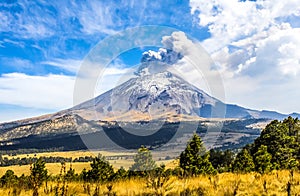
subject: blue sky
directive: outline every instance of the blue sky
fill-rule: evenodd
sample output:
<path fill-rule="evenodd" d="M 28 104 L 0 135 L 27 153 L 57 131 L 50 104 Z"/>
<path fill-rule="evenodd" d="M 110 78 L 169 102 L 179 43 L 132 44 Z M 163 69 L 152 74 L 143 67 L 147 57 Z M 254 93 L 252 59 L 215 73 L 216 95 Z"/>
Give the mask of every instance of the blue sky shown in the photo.
<path fill-rule="evenodd" d="M 135 1 L 131 0 L 117 1 L 104 0 L 94 1 L 22 1 L 8 0 L 0 2 L 0 122 L 29 117 L 58 111 L 72 106 L 74 82 L 78 70 L 83 59 L 96 44 L 105 38 L 128 28 L 146 25 L 161 25 L 175 28 L 198 40 L 211 56 L 215 62 L 223 78 L 226 97 L 226 102 L 238 104 L 248 108 L 274 110 L 285 113 L 300 112 L 300 106 L 298 99 L 300 95 L 299 87 L 300 61 L 300 2 L 296 0 L 255 1 L 221 0 L 208 1 L 200 0 L 182 1 L 178 0 L 160 1 Z M 148 48 L 134 49 L 124 54 L 113 63 L 122 65 L 136 64 L 139 60 L 141 53 Z M 120 75 L 120 69 L 110 74 L 109 81 L 116 75 Z M 123 69 L 123 65 L 116 68 Z"/>

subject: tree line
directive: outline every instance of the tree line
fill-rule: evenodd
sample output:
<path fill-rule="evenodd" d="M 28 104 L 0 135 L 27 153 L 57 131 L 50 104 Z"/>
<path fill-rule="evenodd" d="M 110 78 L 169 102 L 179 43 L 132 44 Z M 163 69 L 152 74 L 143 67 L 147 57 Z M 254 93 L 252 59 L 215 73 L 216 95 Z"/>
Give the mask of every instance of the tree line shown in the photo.
<path fill-rule="evenodd" d="M 25 157 L 21 158 L 19 157 L 10 159 L 7 157 L 2 158 L 4 157 L 1 154 L 0 157 L 0 167 L 10 166 L 15 165 L 28 165 L 36 162 L 39 159 L 36 157 Z M 53 163 L 72 162 L 90 162 L 92 161 L 94 157 L 92 156 L 87 156 L 74 158 L 74 159 L 70 157 L 48 156 L 50 157 L 44 156 L 39 157 L 46 163 Z"/>
<path fill-rule="evenodd" d="M 46 163 L 57 163 L 70 162 L 68 163 L 75 162 L 92 162 L 94 157 L 92 156 L 85 156 L 73 158 L 71 157 L 49 156 L 41 156 L 40 158 Z M 8 157 L 4 157 L 4 159 L 2 155 L 0 155 L 0 167 L 10 166 L 15 165 L 28 165 L 36 162 L 38 159 L 36 156 L 36 155 L 33 157 L 27 157 L 19 158 L 21 157 L 13 158 L 9 159 Z M 133 157 L 130 155 L 120 155 L 116 156 L 106 156 L 106 159 L 108 160 L 129 159 Z"/>
<path fill-rule="evenodd" d="M 41 158 L 37 159 L 35 163 L 31 165 L 29 177 L 24 175 L 17 177 L 12 170 L 8 170 L 0 179 L 1 187 L 22 187 L 22 189 L 33 189 L 33 196 L 38 196 L 38 188 L 44 183 L 48 181 L 56 181 L 60 183 L 55 187 L 47 188 L 47 185 L 44 191 L 54 192 L 58 195 L 64 195 L 63 193 L 67 192 L 67 183 L 73 181 L 78 181 L 83 182 L 84 189 L 89 192 L 89 183 L 94 183 L 99 184 L 131 178 L 147 178 L 150 186 L 154 189 L 158 189 L 172 176 L 177 176 L 181 178 L 202 175 L 213 175 L 218 173 L 227 172 L 245 173 L 255 171 L 263 174 L 275 170 L 288 169 L 292 171 L 300 169 L 300 142 L 299 137 L 300 121 L 296 118 L 289 117 L 281 122 L 276 120 L 268 124 L 259 137 L 251 144 L 247 145 L 236 154 L 229 150 L 223 151 L 213 149 L 208 151 L 205 148 L 200 136 L 194 133 L 183 152 L 178 157 L 179 163 L 177 167 L 173 169 L 168 169 L 163 165 L 158 166 L 153 159 L 150 151 L 146 147 L 142 146 L 134 157 L 134 164 L 127 170 L 122 167 L 114 172 L 113 166 L 101 155 L 92 158 L 92 162 L 90 163 L 91 169 L 88 170 L 84 169 L 80 173 L 76 173 L 72 166 L 67 170 L 65 162 L 63 162 L 60 174 L 56 176 L 49 176 L 45 165 L 45 161 Z M 97 186 L 94 192 L 97 193 Z"/>

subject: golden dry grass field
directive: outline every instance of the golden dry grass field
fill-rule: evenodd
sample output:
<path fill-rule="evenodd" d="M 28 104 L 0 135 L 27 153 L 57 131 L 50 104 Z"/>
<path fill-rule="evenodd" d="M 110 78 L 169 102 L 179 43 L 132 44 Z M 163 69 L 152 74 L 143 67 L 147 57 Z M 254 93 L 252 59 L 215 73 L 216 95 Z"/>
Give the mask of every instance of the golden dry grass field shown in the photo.
<path fill-rule="evenodd" d="M 1 157 L 5 158 L 6 157 L 10 159 L 11 158 L 17 158 L 32 157 L 36 157 L 38 158 L 42 156 L 51 157 L 49 156 L 56 157 L 65 157 L 69 158 L 70 157 L 75 158 L 87 156 L 97 156 L 99 153 L 103 155 L 104 156 L 108 156 L 127 155 L 131 155 L 135 154 L 134 152 L 130 153 L 118 152 L 100 151 L 92 151 L 86 150 L 82 150 L 80 151 L 70 151 L 52 152 L 33 153 L 31 154 L 22 154 L 13 156 L 9 155 L 4 155 Z"/>
<path fill-rule="evenodd" d="M 225 173 L 212 176 L 198 176 L 200 177 L 182 179 L 175 177 L 171 177 L 161 188 L 155 189 L 147 186 L 147 179 L 131 179 L 114 182 L 107 184 L 103 184 L 99 185 L 100 195 L 108 195 L 108 185 L 112 185 L 112 189 L 110 193 L 115 193 L 115 195 L 188 195 L 226 196 L 233 195 L 243 196 L 248 195 L 258 196 L 262 195 L 279 196 L 287 196 L 287 185 L 290 178 L 289 171 L 275 171 L 269 174 L 261 175 L 256 173 L 242 174 Z M 95 190 L 96 184 L 85 184 L 86 189 L 84 189 L 83 183 L 77 182 L 67 183 L 68 187 L 67 195 L 71 196 L 82 196 L 93 195 Z M 296 196 L 300 194 L 300 174 L 295 172 L 292 184 L 291 195 Z M 14 189 L 0 189 L 0 195 L 13 195 Z M 19 190 L 18 195 L 23 196 L 28 196 L 32 195 L 32 190 Z M 39 195 L 43 196 L 56 195 L 52 192 L 45 194 L 45 185 L 39 189 Z M 48 190 L 58 185 L 55 181 L 48 184 Z"/>
<path fill-rule="evenodd" d="M 96 156 L 100 154 L 104 156 L 118 156 L 131 155 L 131 156 L 135 154 L 135 152 L 129 153 L 119 152 L 97 151 L 68 151 L 66 152 L 48 152 L 42 153 L 22 154 L 13 156 L 9 155 L 2 155 L 3 158 L 7 157 L 9 159 L 15 158 L 38 157 L 36 158 L 43 157 L 58 157 L 73 158 L 73 159 L 86 156 Z M 28 175 L 30 171 L 29 172 L 30 165 L 21 165 L 23 166 L 16 165 L 12 165 L 14 166 L 0 167 L 0 176 L 4 175 L 6 171 L 10 169 L 14 171 L 17 176 L 19 176 L 23 174 Z M 127 169 L 133 164 L 133 158 L 129 159 L 108 160 L 114 167 L 116 170 L 122 166 Z M 61 167 L 61 163 L 47 163 L 46 165 L 49 174 L 55 175 L 59 174 Z M 86 162 L 73 162 L 72 167 L 76 173 L 80 173 L 84 168 L 90 169 L 90 163 Z M 176 167 L 172 160 L 156 160 L 157 165 L 166 164 L 167 168 L 171 168 Z M 67 163 L 67 168 L 70 168 L 70 163 Z"/>
<path fill-rule="evenodd" d="M 262 195 L 283 196 L 287 195 L 288 182 L 291 182 L 291 195 L 296 196 L 300 196 L 300 176 L 299 172 L 295 172 L 292 182 L 289 171 L 274 171 L 268 174 L 262 175 L 254 172 L 247 174 L 224 173 L 213 176 L 202 176 L 191 178 L 185 178 L 171 177 L 161 188 L 150 188 L 148 179 L 127 179 L 100 185 L 100 195 L 108 195 L 108 185 L 112 186 L 111 192 L 121 196 L 126 195 L 195 195 L 222 196 L 237 195 L 241 196 L 248 195 Z M 70 157 L 75 158 L 85 156 L 95 156 L 99 153 L 105 156 L 119 155 L 123 153 L 99 151 L 95 152 L 85 151 L 75 151 L 71 152 L 64 152 L 42 153 L 30 154 L 11 156 L 2 156 L 4 157 L 13 158 L 49 156 Z M 93 195 L 95 190 L 96 184 L 85 184 L 85 189 L 83 182 L 71 182 L 67 184 L 68 189 L 67 194 L 69 196 Z M 0 167 L 0 177 L 9 169 L 13 170 L 17 176 L 24 174 L 29 176 L 29 164 L 22 166 L 18 166 Z M 0 196 L 10 195 L 31 196 L 32 190 L 18 190 L 15 188 L 2 188 L 0 191 Z M 122 166 L 128 169 L 133 162 L 133 159 L 110 160 L 110 162 L 116 169 Z M 47 163 L 46 166 L 49 174 L 55 175 L 59 174 L 61 167 L 61 163 Z M 85 168 L 90 170 L 90 162 L 81 163 L 72 163 L 72 168 L 74 168 L 76 173 L 80 173 Z M 174 168 L 178 165 L 178 161 L 170 160 L 167 161 L 156 161 L 157 165 L 164 163 L 167 168 Z M 45 193 L 45 184 L 39 189 L 39 195 L 43 196 L 50 195 L 55 195 L 54 191 Z M 58 185 L 57 182 L 49 182 L 47 188 L 48 190 Z M 70 166 L 70 163 L 67 163 L 67 170 Z"/>
<path fill-rule="evenodd" d="M 8 169 L 13 170 L 16 175 L 19 176 L 23 174 L 28 175 L 30 174 L 30 165 L 21 165 L 23 166 L 16 165 L 12 165 L 14 166 L 0 167 L 0 176 L 3 176 Z M 47 171 L 48 169 L 48 174 L 53 175 L 58 175 L 61 169 L 61 163 L 47 163 L 46 165 Z M 86 162 L 81 163 L 77 162 L 79 163 L 72 163 L 72 168 L 75 169 L 76 173 L 80 173 L 84 168 L 89 169 L 90 169 L 90 163 Z M 67 168 L 71 167 L 70 166 L 69 162 L 67 165 Z"/>
<path fill-rule="evenodd" d="M 21 165 L 23 166 L 16 165 L 12 165 L 14 166 L 0 167 L 0 176 L 3 176 L 8 169 L 13 170 L 16 175 L 19 176 L 23 174 L 28 175 L 29 175 L 30 171 L 30 165 Z M 52 175 L 56 175 L 59 174 L 61 167 L 61 163 L 46 163 L 46 167 L 48 171 L 48 174 Z M 109 161 L 114 167 L 116 169 L 120 168 L 122 166 L 127 169 L 133 164 L 133 160 L 117 160 L 116 162 L 112 160 L 110 161 Z M 86 169 L 90 169 L 90 162 L 74 162 L 76 163 L 72 163 L 72 168 L 75 169 L 75 173 L 80 173 L 84 168 Z M 169 161 L 157 161 L 156 163 L 159 165 L 163 163 L 166 164 L 167 168 L 173 168 L 175 164 L 171 162 L 173 161 L 171 160 L 167 160 Z M 70 168 L 70 162 L 66 164 L 67 169 Z"/>

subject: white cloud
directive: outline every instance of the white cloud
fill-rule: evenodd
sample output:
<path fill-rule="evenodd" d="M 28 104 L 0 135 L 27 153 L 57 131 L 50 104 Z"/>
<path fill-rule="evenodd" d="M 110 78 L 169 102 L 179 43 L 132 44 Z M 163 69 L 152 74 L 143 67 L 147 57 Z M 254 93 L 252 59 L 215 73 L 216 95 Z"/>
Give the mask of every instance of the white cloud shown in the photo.
<path fill-rule="evenodd" d="M 73 73 L 76 73 L 78 70 L 82 62 L 81 60 L 71 59 L 61 59 L 55 58 L 57 59 L 53 59 L 50 61 L 45 61 L 40 63 L 60 68 L 61 69 L 69 71 Z"/>
<path fill-rule="evenodd" d="M 28 116 L 32 116 L 41 114 L 47 111 L 57 111 L 69 108 L 73 106 L 73 95 L 74 85 L 76 78 L 75 76 L 56 75 L 52 74 L 44 76 L 34 76 L 21 73 L 11 73 L 7 74 L 0 75 L 0 104 L 5 105 L 13 105 L 19 108 L 21 113 Z M 95 91 L 95 97 L 121 83 L 133 76 L 133 70 L 129 69 L 113 68 L 107 68 L 99 79 L 98 85 Z M 0 121 L 20 119 L 20 113 L 15 110 L 4 111 L 0 112 Z M 7 115 L 2 117 L 2 113 L 7 113 Z"/>
<path fill-rule="evenodd" d="M 9 21 L 10 23 L 9 19 L 10 15 L 5 13 L 0 12 L 0 16 L 1 20 L 0 21 L 0 25 L 3 29 L 7 30 L 9 25 Z"/>
<path fill-rule="evenodd" d="M 288 22 L 276 21 L 280 17 L 287 17 L 287 16 L 299 14 L 300 8 L 300 2 L 291 0 L 289 1 L 255 1 L 245 1 L 245 2 L 236 0 L 224 1 L 216 0 L 212 2 L 202 1 L 191 1 L 192 12 L 193 14 L 197 10 L 200 12 L 198 16 L 200 20 L 199 25 L 208 27 L 212 36 L 201 44 L 210 52 L 214 60 L 220 65 L 223 70 L 230 69 L 228 70 L 238 72 L 252 64 L 257 60 L 256 56 L 259 54 L 270 51 L 270 48 L 265 47 L 268 43 L 272 42 L 272 39 L 279 39 L 282 43 L 277 42 L 277 46 L 281 48 L 281 44 L 286 44 L 284 40 L 288 39 L 292 42 L 298 43 L 300 38 L 296 35 L 299 33 L 297 29 L 293 29 Z M 284 62 L 293 62 L 297 64 L 296 56 L 284 55 Z M 280 58 L 282 67 L 283 55 L 278 53 L 279 56 L 273 54 L 271 59 L 278 60 L 278 62 L 273 64 L 276 68 Z M 295 45 L 296 52 L 300 47 L 299 45 Z M 286 74 L 288 71 L 284 71 Z"/>
<path fill-rule="evenodd" d="M 300 111 L 300 107 L 292 101 L 286 104 L 282 104 L 282 101 L 290 99 L 293 97 L 299 97 L 299 93 L 295 91 L 287 93 L 291 86 L 299 88 L 299 82 L 297 78 L 300 72 L 300 59 L 299 55 L 300 49 L 300 29 L 293 27 L 293 21 L 289 21 L 289 18 L 300 20 L 300 2 L 296 0 L 280 1 L 281 0 L 271 1 L 245 1 L 231 0 L 227 1 L 217 0 L 212 1 L 196 0 L 191 0 L 190 5 L 192 14 L 196 14 L 199 19 L 199 25 L 208 28 L 212 36 L 202 42 L 206 50 L 210 53 L 218 68 L 222 72 L 228 102 L 237 103 L 250 107 L 260 109 L 271 109 L 285 112 Z"/>
<path fill-rule="evenodd" d="M 200 20 L 199 25 L 208 27 L 211 34 L 212 34 L 212 38 L 205 41 L 210 52 L 212 52 L 229 44 L 234 41 L 244 39 L 267 30 L 273 27 L 282 26 L 275 20 L 279 17 L 289 16 L 293 14 L 298 14 L 300 9 L 300 5 L 299 1 L 295 0 L 282 1 L 278 0 L 274 1 L 264 1 L 260 0 L 256 1 L 246 1 L 230 0 L 226 1 L 218 0 L 211 1 L 199 0 L 191 0 L 190 5 L 192 14 L 195 14 L 197 10 L 200 12 L 198 16 Z"/>
<path fill-rule="evenodd" d="M 8 74 L 3 74 L 0 78 L 0 103 L 3 104 L 18 105 L 18 106 L 34 108 L 47 109 L 61 109 L 72 106 L 72 94 L 74 82 L 74 77 L 59 75 L 35 76 L 28 75 L 20 73 L 12 73 Z"/>

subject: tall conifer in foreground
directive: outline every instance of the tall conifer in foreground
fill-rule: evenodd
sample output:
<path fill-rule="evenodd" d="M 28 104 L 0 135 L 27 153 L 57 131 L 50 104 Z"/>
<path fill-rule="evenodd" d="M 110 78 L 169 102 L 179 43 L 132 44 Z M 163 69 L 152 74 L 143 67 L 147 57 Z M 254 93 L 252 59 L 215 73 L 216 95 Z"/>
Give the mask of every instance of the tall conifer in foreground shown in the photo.
<path fill-rule="evenodd" d="M 180 155 L 180 161 L 179 165 L 184 171 L 184 175 L 195 176 L 201 174 L 211 174 L 216 172 L 211 163 L 209 160 L 209 153 L 207 153 L 202 141 L 200 137 L 195 133 L 194 133 L 192 138 L 188 143 L 186 148 Z"/>

